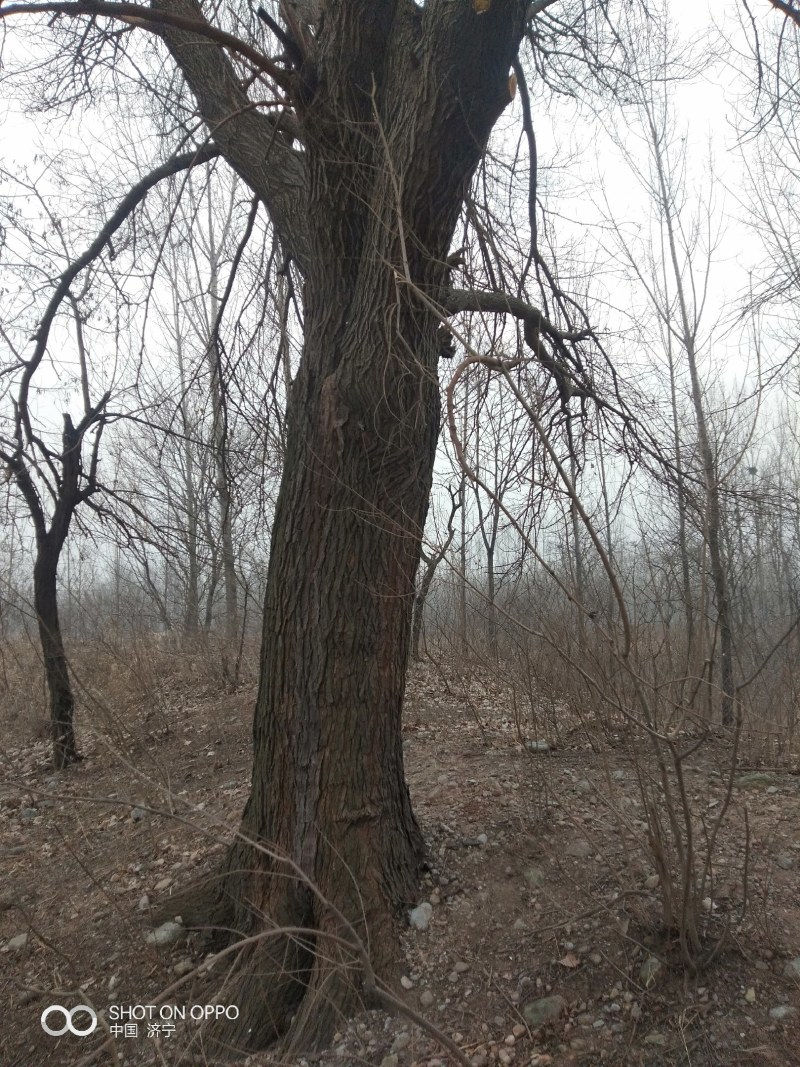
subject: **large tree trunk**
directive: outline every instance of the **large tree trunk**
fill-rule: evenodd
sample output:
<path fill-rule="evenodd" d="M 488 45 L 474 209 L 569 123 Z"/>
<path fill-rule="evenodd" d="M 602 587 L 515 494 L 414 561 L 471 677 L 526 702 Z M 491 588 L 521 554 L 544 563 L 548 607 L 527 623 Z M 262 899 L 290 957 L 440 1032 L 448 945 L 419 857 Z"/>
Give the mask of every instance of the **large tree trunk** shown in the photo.
<path fill-rule="evenodd" d="M 53 744 L 53 760 L 56 769 L 61 769 L 79 760 L 73 728 L 74 699 L 60 625 L 57 601 L 57 568 L 59 552 L 48 537 L 44 543 L 38 545 L 34 571 L 34 607 L 37 618 L 50 705 L 50 716 Z"/>
<path fill-rule="evenodd" d="M 388 934 L 397 909 L 415 902 L 423 845 L 403 774 L 401 717 L 415 580 L 439 426 L 437 317 L 415 290 L 437 302 L 446 284 L 446 258 L 464 196 L 495 120 L 509 100 L 508 72 L 522 34 L 524 2 L 496 0 L 484 16 L 465 4 L 430 3 L 423 9 L 393 0 L 329 3 L 315 40 L 314 70 L 296 110 L 303 129 L 308 197 L 303 240 L 305 338 L 303 355 L 289 401 L 287 449 L 274 524 L 265 603 L 260 685 L 255 715 L 252 791 L 243 816 L 242 836 L 290 859 L 321 892 L 324 901 L 273 856 L 240 839 L 229 853 L 217 922 L 245 935 L 289 925 L 313 931 L 306 936 L 270 936 L 248 947 L 235 1000 L 241 1011 L 237 1032 L 226 1026 L 225 1040 L 256 1048 L 285 1033 L 289 1047 L 313 1047 L 328 1039 L 340 1015 L 355 1004 L 360 978 L 332 935 L 349 938 L 348 923 L 365 943 L 378 975 L 391 976 L 395 939 Z M 210 89 L 208 43 L 191 53 L 191 35 L 171 31 L 164 36 L 221 138 L 232 134 Z M 229 152 L 239 172 L 252 180 L 253 145 L 247 158 Z M 228 105 L 244 109 L 232 89 Z"/>

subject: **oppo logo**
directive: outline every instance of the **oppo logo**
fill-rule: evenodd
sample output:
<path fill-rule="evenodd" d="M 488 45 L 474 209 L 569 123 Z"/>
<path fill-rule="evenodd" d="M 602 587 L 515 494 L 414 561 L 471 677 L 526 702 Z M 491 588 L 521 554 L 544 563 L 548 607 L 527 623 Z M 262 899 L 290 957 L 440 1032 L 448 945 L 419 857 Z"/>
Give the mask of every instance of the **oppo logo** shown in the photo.
<path fill-rule="evenodd" d="M 97 1014 L 89 1005 L 79 1005 L 70 1010 L 60 1005 L 51 1005 L 42 1012 L 41 1023 L 43 1030 L 52 1037 L 60 1037 L 68 1032 L 77 1037 L 84 1037 L 90 1035 L 96 1029 L 98 1022 Z M 47 1020 L 54 1012 L 63 1016 L 64 1024 L 60 1029 L 52 1029 Z M 86 1013 L 90 1018 L 89 1025 L 82 1029 L 75 1025 L 73 1021 L 75 1014 Z"/>

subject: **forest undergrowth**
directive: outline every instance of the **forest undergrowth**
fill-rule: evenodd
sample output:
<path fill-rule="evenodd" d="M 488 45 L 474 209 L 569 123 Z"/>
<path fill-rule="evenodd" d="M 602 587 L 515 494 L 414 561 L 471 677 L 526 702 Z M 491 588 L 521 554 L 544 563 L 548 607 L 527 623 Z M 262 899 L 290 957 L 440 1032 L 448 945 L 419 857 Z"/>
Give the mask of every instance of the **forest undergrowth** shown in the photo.
<path fill-rule="evenodd" d="M 287 1062 L 265 1053 L 248 1057 L 251 1066 L 289 1062 L 407 1067 L 457 1062 L 442 1041 L 452 1043 L 467 1064 L 793 1064 L 800 1031 L 800 775 L 796 748 L 770 746 L 750 728 L 742 729 L 739 756 L 730 774 L 732 733 L 685 722 L 670 740 L 681 748 L 682 841 L 687 841 L 689 811 L 702 892 L 692 917 L 699 952 L 686 956 L 686 904 L 670 809 L 664 806 L 661 772 L 646 735 L 622 715 L 599 715 L 568 671 L 534 658 L 509 658 L 502 666 L 434 650 L 409 672 L 404 735 L 407 778 L 429 853 L 418 896 L 397 919 L 403 930 L 393 993 L 408 1009 L 389 1012 L 371 1005 L 341 1025 L 328 1052 Z M 235 685 L 217 647 L 144 638 L 130 645 L 111 641 L 74 650 L 74 671 L 83 695 L 78 719 L 85 760 L 57 775 L 48 766 L 43 696 L 30 686 L 36 667 L 23 646 L 4 647 L 4 772 L 0 804 L 2 1004 L 2 1062 L 9 1067 L 57 1058 L 59 1064 L 217 1063 L 196 1020 L 141 1019 L 115 1031 L 114 1007 L 223 1004 L 232 956 L 218 956 L 200 933 L 185 930 L 169 901 L 187 884 L 214 870 L 236 831 L 248 788 L 254 677 L 243 668 Z M 90 1038 L 46 1036 L 39 1016 L 50 1003 L 91 1005 L 101 1021 Z M 161 944 L 152 943 L 167 914 L 175 929 Z M 363 979 L 352 961 L 349 976 L 358 987 Z"/>

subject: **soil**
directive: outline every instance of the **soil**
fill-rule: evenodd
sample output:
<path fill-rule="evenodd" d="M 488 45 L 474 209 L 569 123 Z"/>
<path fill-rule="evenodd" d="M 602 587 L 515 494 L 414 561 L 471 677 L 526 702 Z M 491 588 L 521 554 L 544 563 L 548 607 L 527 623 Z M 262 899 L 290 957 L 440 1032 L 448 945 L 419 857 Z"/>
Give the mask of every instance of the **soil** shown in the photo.
<path fill-rule="evenodd" d="M 410 670 L 404 750 L 413 802 L 430 850 L 420 900 L 430 904 L 430 923 L 420 931 L 402 915 L 396 990 L 410 1008 L 457 1044 L 471 1064 L 566 1065 L 777 1065 L 800 1064 L 800 978 L 787 976 L 787 964 L 800 953 L 800 781 L 791 760 L 738 784 L 715 854 L 707 911 L 709 948 L 723 929 L 728 936 L 710 965 L 694 975 L 683 966 L 677 940 L 662 931 L 659 881 L 646 846 L 636 744 L 627 743 L 623 731 L 590 731 L 562 716 L 557 740 L 521 723 L 502 680 L 492 673 L 426 662 Z M 225 982 L 231 955 L 215 962 L 197 933 L 160 947 L 147 941 L 181 887 L 217 866 L 238 821 L 248 790 L 253 687 L 230 695 L 185 688 L 126 710 L 124 728 L 90 731 L 86 721 L 77 722 L 85 761 L 58 775 L 48 768 L 49 746 L 23 717 L 5 726 L 4 782 L 0 790 L 0 994 L 2 1067 L 86 1064 L 182 1064 L 213 1062 L 203 1049 L 203 1028 L 190 1014 L 210 1004 L 229 1008 Z M 291 1061 L 292 1065 L 436 1066 L 455 1062 L 434 1035 L 400 1012 L 366 1011 L 343 1023 L 328 1051 Z M 711 738 L 686 761 L 687 793 L 710 825 L 725 796 L 726 738 Z M 52 1004 L 91 1006 L 100 1020 L 90 1037 L 48 1037 L 39 1019 Z M 538 1026 L 530 1004 L 551 995 L 552 1016 Z M 118 1007 L 150 1006 L 151 1019 L 119 1019 Z M 245 1059 L 251 1067 L 273 1067 L 286 1061 L 263 1052 Z M 186 1010 L 170 1031 L 162 1015 Z M 548 751 L 530 751 L 529 740 L 548 740 Z M 63 1028 L 65 1016 L 49 1014 L 50 1028 Z M 85 1026 L 91 1016 L 75 1014 L 75 1027 Z"/>

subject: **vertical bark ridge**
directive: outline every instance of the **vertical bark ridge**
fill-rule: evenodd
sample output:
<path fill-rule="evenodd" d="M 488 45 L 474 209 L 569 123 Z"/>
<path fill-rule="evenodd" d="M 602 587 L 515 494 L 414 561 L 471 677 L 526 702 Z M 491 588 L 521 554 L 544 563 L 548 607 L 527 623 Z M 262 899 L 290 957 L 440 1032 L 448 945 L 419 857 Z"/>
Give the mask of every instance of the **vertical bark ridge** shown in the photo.
<path fill-rule="evenodd" d="M 508 101 L 508 72 L 523 32 L 523 0 L 495 0 L 486 15 L 477 15 L 469 4 L 427 3 L 423 9 L 403 0 L 329 0 L 315 39 L 314 76 L 296 113 L 303 131 L 305 172 L 304 349 L 289 401 L 284 472 L 275 513 L 265 600 L 260 683 L 254 719 L 252 791 L 242 819 L 242 834 L 290 857 L 368 944 L 378 974 L 392 974 L 394 943 L 387 933 L 397 909 L 414 901 L 423 846 L 404 774 L 401 721 L 416 572 L 427 511 L 439 425 L 437 318 L 414 294 L 404 275 L 436 299 L 446 282 L 446 258 L 466 192 L 494 123 Z M 352 962 L 324 934 L 347 936 L 332 911 L 280 865 L 240 839 L 229 852 L 220 914 L 235 931 L 249 932 L 274 924 L 310 926 L 319 932 L 313 944 L 273 938 L 248 952 L 237 997 L 241 1015 L 234 1041 L 255 1048 L 287 1030 L 291 1048 L 319 1045 L 360 996 Z M 174 56 L 194 89 L 201 69 L 186 35 L 164 32 Z"/>

